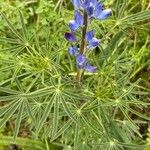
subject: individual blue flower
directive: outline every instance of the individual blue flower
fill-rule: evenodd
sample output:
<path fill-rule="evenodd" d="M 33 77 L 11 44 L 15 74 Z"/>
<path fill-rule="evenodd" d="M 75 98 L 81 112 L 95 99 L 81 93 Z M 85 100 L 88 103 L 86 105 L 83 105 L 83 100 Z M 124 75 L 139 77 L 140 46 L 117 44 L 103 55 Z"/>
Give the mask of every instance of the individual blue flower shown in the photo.
<path fill-rule="evenodd" d="M 93 38 L 93 39 L 89 41 L 88 47 L 89 49 L 93 49 L 97 47 L 99 45 L 100 41 L 99 39 L 95 38 Z"/>
<path fill-rule="evenodd" d="M 95 30 L 92 30 L 86 33 L 86 41 L 89 41 L 93 39 L 94 38 Z"/>
<path fill-rule="evenodd" d="M 103 11 L 103 7 L 101 2 L 100 2 L 96 5 L 95 9 L 95 13 L 94 11 L 93 17 L 100 20 L 103 20 L 107 18 L 111 15 L 111 9 L 104 9 Z"/>
<path fill-rule="evenodd" d="M 99 45 L 100 41 L 100 40 L 94 37 L 95 31 L 96 30 L 92 30 L 88 32 L 87 32 L 86 36 L 86 40 L 88 44 L 88 46 L 86 46 L 90 49 L 93 49 L 97 47 Z"/>
<path fill-rule="evenodd" d="M 76 30 L 81 26 L 83 25 L 83 17 L 80 13 L 79 11 L 75 11 L 75 17 L 73 21 L 72 19 L 69 23 L 69 26 L 71 30 L 71 31 L 75 31 Z"/>
<path fill-rule="evenodd" d="M 84 68 L 86 71 L 93 73 L 96 71 L 97 67 L 89 65 L 91 64 L 89 63 L 87 63 Z"/>
<path fill-rule="evenodd" d="M 78 68 L 83 69 L 84 65 L 86 61 L 86 57 L 82 54 L 78 54 L 80 55 L 77 55 L 76 60 L 78 67 Z"/>
<path fill-rule="evenodd" d="M 66 40 L 68 40 L 70 42 L 76 42 L 77 41 L 76 37 L 74 33 L 66 32 L 65 35 Z"/>
<path fill-rule="evenodd" d="M 71 48 L 70 46 L 68 50 L 70 55 L 72 56 L 76 56 L 78 52 L 78 48 L 76 46 L 74 47 L 71 46 Z"/>

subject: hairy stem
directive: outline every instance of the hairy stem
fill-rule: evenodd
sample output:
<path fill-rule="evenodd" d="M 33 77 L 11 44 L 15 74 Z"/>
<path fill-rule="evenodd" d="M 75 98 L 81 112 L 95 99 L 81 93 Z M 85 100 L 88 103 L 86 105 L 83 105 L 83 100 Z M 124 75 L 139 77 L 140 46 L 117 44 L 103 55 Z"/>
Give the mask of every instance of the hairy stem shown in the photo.
<path fill-rule="evenodd" d="M 88 24 L 88 16 L 85 10 L 84 12 L 84 19 L 82 31 L 82 35 L 80 47 L 80 54 L 84 54 L 84 52 L 86 45 L 86 35 Z M 81 80 L 82 72 L 78 67 L 77 72 L 77 78 L 78 86 L 82 85 L 80 84 Z"/>

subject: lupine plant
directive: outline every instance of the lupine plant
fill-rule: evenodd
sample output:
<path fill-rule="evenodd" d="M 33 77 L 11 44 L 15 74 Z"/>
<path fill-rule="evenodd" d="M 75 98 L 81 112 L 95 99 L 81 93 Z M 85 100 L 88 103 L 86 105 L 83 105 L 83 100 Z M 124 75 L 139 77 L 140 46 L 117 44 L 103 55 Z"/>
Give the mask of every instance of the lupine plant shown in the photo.
<path fill-rule="evenodd" d="M 103 6 L 102 2 L 97 2 L 97 0 L 72 0 L 72 2 L 74 6 L 75 11 L 74 20 L 69 21 L 69 27 L 71 32 L 66 32 L 65 34 L 65 38 L 71 43 L 69 49 L 70 56 L 71 55 L 76 57 L 77 69 L 77 78 L 79 85 L 80 83 L 82 73 L 84 73 L 84 69 L 86 71 L 92 72 L 92 73 L 96 71 L 96 67 L 91 65 L 87 57 L 93 50 L 94 49 L 100 44 L 100 40 L 95 37 L 95 30 L 93 29 L 89 31 L 90 27 L 90 25 L 94 19 L 97 19 L 101 21 L 108 18 L 111 14 L 111 9 L 104 9 Z M 76 37 L 76 32 L 79 32 L 79 38 Z M 78 47 L 79 44 L 79 49 Z"/>
<path fill-rule="evenodd" d="M 149 0 L 56 0 L 33 0 L 29 1 L 11 0 L 1 0 L 0 3 L 0 150 L 10 149 L 35 150 L 149 150 L 146 140 L 149 142 L 148 128 L 150 119 L 149 113 L 150 99 L 150 83 L 149 85 L 150 55 L 150 30 L 149 26 L 150 12 Z"/>

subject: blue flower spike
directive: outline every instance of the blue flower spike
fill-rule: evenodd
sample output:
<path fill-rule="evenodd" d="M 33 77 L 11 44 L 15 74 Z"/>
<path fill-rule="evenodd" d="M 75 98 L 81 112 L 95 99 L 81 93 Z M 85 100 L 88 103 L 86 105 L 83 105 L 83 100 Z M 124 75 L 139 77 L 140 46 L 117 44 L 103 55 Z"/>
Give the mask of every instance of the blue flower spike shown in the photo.
<path fill-rule="evenodd" d="M 75 10 L 74 19 L 70 21 L 69 22 L 69 27 L 71 32 L 69 32 L 65 33 L 65 38 L 70 42 L 74 42 L 69 48 L 68 50 L 70 55 L 76 57 L 76 61 L 78 69 L 78 73 L 80 69 L 85 70 L 92 73 L 96 71 L 97 67 L 93 66 L 91 66 L 89 62 L 87 57 L 89 50 L 92 50 L 96 48 L 100 43 L 100 39 L 97 39 L 95 36 L 95 30 L 92 30 L 88 31 L 90 25 L 94 19 L 100 20 L 104 20 L 108 18 L 111 14 L 111 9 L 105 9 L 104 10 L 103 5 L 101 0 L 72 0 L 73 5 Z M 81 40 L 77 40 L 75 33 L 78 32 L 77 36 L 78 34 L 79 36 L 80 31 L 82 32 L 80 38 L 81 36 Z M 78 49 L 77 45 L 80 45 L 79 50 Z M 81 29 L 82 26 L 82 31 Z M 79 72 L 78 75 L 80 74 Z"/>

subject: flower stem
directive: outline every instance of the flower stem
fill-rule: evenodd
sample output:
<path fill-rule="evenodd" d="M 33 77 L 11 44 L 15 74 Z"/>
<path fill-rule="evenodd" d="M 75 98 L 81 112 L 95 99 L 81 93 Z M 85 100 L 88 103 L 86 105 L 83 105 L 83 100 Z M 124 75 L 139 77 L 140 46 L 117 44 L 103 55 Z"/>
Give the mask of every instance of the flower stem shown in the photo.
<path fill-rule="evenodd" d="M 83 15 L 84 19 L 82 31 L 82 35 L 80 47 L 80 54 L 84 54 L 84 52 L 86 44 L 86 36 L 88 24 L 88 16 L 86 11 L 84 9 L 84 17 Z M 81 69 L 77 68 L 77 80 L 78 86 L 81 86 L 81 82 L 80 84 L 81 81 L 81 77 L 83 72 Z"/>

